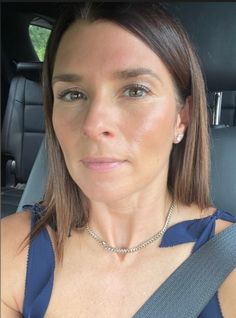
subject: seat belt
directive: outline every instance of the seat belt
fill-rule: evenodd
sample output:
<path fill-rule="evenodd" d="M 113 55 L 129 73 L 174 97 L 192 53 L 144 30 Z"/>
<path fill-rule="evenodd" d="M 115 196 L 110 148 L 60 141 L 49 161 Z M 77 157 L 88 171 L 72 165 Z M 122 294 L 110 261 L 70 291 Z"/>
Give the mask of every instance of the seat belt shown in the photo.
<path fill-rule="evenodd" d="M 236 266 L 236 223 L 228 227 L 224 230 L 216 235 L 208 241 L 179 266 L 170 276 L 154 293 L 135 314 L 132 318 L 197 318 L 229 274 Z"/>

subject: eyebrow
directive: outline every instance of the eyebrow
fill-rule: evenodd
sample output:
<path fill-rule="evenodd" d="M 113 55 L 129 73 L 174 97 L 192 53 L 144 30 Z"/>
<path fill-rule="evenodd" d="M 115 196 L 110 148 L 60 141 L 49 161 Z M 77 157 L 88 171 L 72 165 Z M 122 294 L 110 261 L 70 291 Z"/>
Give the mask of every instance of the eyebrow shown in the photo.
<path fill-rule="evenodd" d="M 162 83 L 162 81 L 160 77 L 154 72 L 150 69 L 146 68 L 135 68 L 131 69 L 128 69 L 124 70 L 116 71 L 113 73 L 112 77 L 116 79 L 125 79 L 134 78 L 143 75 L 150 75 L 155 78 Z M 83 78 L 81 75 L 77 74 L 71 74 L 67 73 L 69 74 L 63 74 L 55 75 L 52 80 L 52 85 L 59 81 L 66 82 L 81 82 Z"/>
<path fill-rule="evenodd" d="M 65 82 L 81 82 L 82 80 L 82 76 L 75 74 L 71 74 L 67 73 L 69 74 L 61 74 L 53 76 L 52 80 L 52 84 L 53 86 L 56 82 L 60 81 Z"/>
<path fill-rule="evenodd" d="M 137 77 L 141 75 L 150 75 L 153 77 L 154 77 L 162 83 L 162 81 L 160 77 L 154 72 L 151 69 L 147 68 L 136 68 L 134 69 L 130 69 L 118 71 L 117 70 L 114 74 L 114 78 L 123 79 L 125 79 Z"/>

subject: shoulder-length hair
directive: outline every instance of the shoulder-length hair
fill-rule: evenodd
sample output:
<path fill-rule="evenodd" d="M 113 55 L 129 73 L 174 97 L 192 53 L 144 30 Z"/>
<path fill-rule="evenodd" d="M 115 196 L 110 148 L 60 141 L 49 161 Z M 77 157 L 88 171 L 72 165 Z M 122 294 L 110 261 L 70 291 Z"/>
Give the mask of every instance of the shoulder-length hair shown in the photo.
<path fill-rule="evenodd" d="M 53 101 L 52 82 L 52 77 L 57 50 L 61 39 L 64 33 L 75 21 L 82 20 L 89 23 L 99 20 L 109 21 L 115 23 L 131 32 L 153 50 L 162 61 L 170 73 L 175 86 L 178 99 L 183 104 L 188 96 L 191 96 L 190 121 L 184 137 L 181 143 L 173 145 L 170 157 L 167 185 L 169 191 L 176 201 L 186 205 L 195 204 L 203 210 L 211 205 L 209 186 L 209 139 L 207 111 L 204 81 L 198 60 L 186 33 L 178 22 L 159 4 L 135 2 L 131 3 L 100 3 L 86 4 L 81 7 L 81 3 L 66 4 L 52 32 L 47 46 L 43 71 L 43 85 L 46 126 L 46 137 L 47 141 L 49 174 L 44 199 L 41 203 L 43 210 L 40 220 L 30 234 L 32 238 L 48 223 L 55 229 L 56 253 L 60 262 L 63 258 L 63 248 L 66 237 L 70 236 L 71 230 L 75 228 L 82 228 L 88 220 L 88 212 L 86 206 L 86 200 L 80 188 L 72 179 L 67 169 L 59 143 L 56 137 L 52 122 Z"/>

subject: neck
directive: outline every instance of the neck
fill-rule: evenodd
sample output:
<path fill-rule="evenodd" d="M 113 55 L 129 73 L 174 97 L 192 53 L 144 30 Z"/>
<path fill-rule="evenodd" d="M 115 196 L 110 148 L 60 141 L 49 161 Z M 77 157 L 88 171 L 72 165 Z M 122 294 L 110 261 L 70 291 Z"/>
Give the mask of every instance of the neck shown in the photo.
<path fill-rule="evenodd" d="M 112 246 L 117 247 L 132 247 L 137 245 L 141 242 L 144 241 L 162 229 L 166 221 L 167 215 L 172 202 L 172 199 L 168 191 L 159 191 L 157 196 L 157 191 L 152 195 L 137 194 L 125 199 L 114 202 L 105 203 L 103 202 L 90 202 L 89 212 L 89 225 L 98 236 Z M 98 248 L 102 249 L 99 245 Z"/>

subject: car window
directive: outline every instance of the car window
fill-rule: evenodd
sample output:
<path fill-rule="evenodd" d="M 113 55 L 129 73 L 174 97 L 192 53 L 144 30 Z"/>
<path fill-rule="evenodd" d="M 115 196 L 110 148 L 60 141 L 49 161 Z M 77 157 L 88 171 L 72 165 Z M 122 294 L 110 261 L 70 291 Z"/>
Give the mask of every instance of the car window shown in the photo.
<path fill-rule="evenodd" d="M 29 34 L 32 44 L 37 55 L 39 59 L 39 61 L 43 61 L 44 59 L 45 51 L 47 42 L 51 31 L 50 28 L 43 26 L 46 24 L 48 26 L 47 22 L 45 20 L 35 18 L 37 19 L 32 20 L 29 26 Z M 44 24 L 44 25 L 40 25 L 40 24 Z"/>

